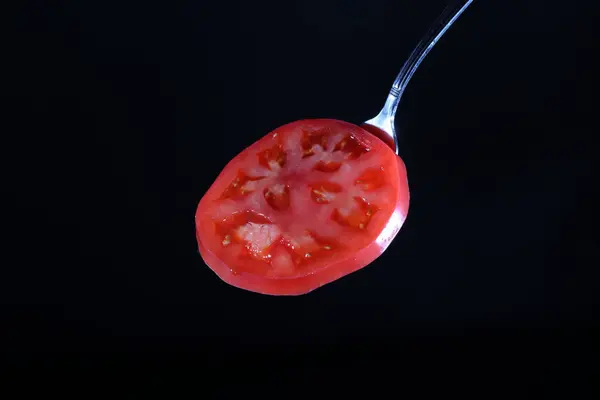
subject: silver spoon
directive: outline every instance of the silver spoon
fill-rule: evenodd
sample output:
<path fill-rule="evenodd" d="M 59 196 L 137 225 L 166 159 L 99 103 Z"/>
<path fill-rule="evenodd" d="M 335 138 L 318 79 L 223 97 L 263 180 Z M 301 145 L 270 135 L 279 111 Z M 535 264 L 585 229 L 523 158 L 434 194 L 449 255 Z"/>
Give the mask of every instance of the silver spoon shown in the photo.
<path fill-rule="evenodd" d="M 394 120 L 397 108 L 402 95 L 409 81 L 425 57 L 443 35 L 474 0 L 462 0 L 448 6 L 433 24 L 427 34 L 422 38 L 405 63 L 395 80 L 382 109 L 377 116 L 363 123 L 362 127 L 368 131 L 374 134 L 384 141 L 398 154 L 398 143 Z"/>

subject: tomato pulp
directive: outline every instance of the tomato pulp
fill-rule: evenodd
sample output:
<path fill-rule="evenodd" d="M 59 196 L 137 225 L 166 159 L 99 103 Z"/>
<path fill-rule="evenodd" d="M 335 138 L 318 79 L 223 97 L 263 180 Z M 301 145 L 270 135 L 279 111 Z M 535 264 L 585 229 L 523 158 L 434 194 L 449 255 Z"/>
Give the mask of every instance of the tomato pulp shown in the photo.
<path fill-rule="evenodd" d="M 372 262 L 386 249 L 405 221 L 409 205 L 409 191 L 405 166 L 401 159 L 382 141 L 358 126 L 338 120 L 316 119 L 298 121 L 282 126 L 255 142 L 229 162 L 200 201 L 195 217 L 198 246 L 203 260 L 222 280 L 234 286 L 258 293 L 274 295 L 295 295 L 304 294 L 364 267 Z"/>

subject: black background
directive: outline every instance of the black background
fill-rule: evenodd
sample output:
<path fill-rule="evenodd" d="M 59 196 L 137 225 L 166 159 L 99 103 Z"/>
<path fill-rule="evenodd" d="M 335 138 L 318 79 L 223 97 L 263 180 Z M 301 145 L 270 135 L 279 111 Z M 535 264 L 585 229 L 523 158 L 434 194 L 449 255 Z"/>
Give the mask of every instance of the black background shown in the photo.
<path fill-rule="evenodd" d="M 596 96 L 595 17 L 587 1 L 476 1 L 441 40 L 412 79 L 399 108 L 400 153 L 408 168 L 411 196 L 409 219 L 391 247 L 373 265 L 305 296 L 285 298 L 258 295 L 225 285 L 204 265 L 195 247 L 194 214 L 199 199 L 226 163 L 245 147 L 277 126 L 302 118 L 327 117 L 359 123 L 376 115 L 395 76 L 416 43 L 447 3 L 443 0 L 309 1 L 268 3 L 238 1 L 119 2 L 77 1 L 22 3 L 4 14 L 2 95 L 9 100 L 2 119 L 3 262 L 0 271 L 3 347 L 8 351 L 170 351 L 200 354 L 207 363 L 229 367 L 240 360 L 330 357 L 385 357 L 400 349 L 506 349 L 540 347 L 549 360 L 556 360 L 556 349 L 597 331 L 598 248 L 593 211 L 596 201 Z"/>

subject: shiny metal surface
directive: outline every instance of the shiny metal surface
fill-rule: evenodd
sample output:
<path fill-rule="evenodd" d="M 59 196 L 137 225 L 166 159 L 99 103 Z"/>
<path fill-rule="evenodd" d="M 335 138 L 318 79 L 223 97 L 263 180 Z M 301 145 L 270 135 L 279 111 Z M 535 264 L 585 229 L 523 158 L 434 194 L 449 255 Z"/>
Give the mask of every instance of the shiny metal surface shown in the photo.
<path fill-rule="evenodd" d="M 397 76 L 394 82 L 383 107 L 377 116 L 364 122 L 362 127 L 375 134 L 391 146 L 394 151 L 398 154 L 398 143 L 394 120 L 396 111 L 400 100 L 409 81 L 425 57 L 443 35 L 466 9 L 472 4 L 474 0 L 460 0 L 448 6 L 433 24 L 427 33 L 418 44 L 415 48 Z"/>

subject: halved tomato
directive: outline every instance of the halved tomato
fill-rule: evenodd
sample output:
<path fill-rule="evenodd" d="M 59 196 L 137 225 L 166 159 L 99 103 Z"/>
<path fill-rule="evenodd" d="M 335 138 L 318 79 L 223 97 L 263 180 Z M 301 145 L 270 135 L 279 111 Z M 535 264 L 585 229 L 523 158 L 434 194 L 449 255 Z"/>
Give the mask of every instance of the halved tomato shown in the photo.
<path fill-rule="evenodd" d="M 317 119 L 298 121 L 285 125 L 268 134 L 244 150 L 227 165 L 200 201 L 195 218 L 199 251 L 206 264 L 224 281 L 239 288 L 270 295 L 297 295 L 306 293 L 364 267 L 373 261 L 386 249 L 405 221 L 409 205 L 409 193 L 405 166 L 401 159 L 382 141 L 358 126 L 337 120 Z"/>

